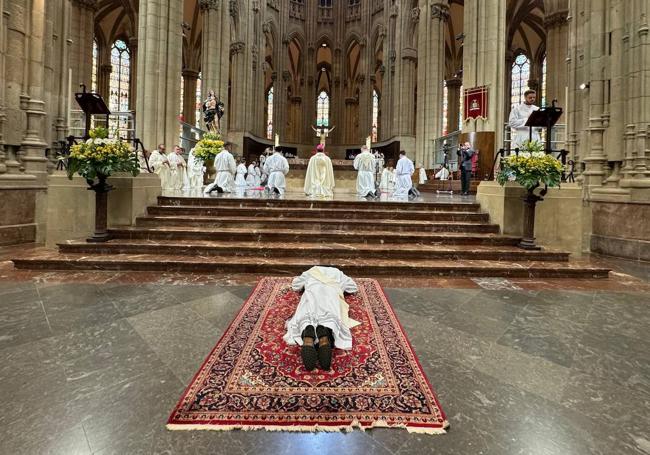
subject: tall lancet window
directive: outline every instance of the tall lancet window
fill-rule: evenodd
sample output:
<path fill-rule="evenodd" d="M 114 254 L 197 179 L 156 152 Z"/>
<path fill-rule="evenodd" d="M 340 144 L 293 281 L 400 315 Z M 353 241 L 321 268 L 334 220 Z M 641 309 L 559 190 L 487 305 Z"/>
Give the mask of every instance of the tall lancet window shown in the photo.
<path fill-rule="evenodd" d="M 274 96 L 274 90 L 272 85 L 267 91 L 266 100 L 266 114 L 267 118 L 266 127 L 266 135 L 267 139 L 273 139 L 273 118 Z"/>
<path fill-rule="evenodd" d="M 542 73 L 541 96 L 541 106 L 544 107 L 547 105 L 547 60 L 546 56 L 545 56 L 542 63 Z"/>
<path fill-rule="evenodd" d="M 98 73 L 98 68 L 99 48 L 98 43 L 96 39 L 93 40 L 92 61 L 91 87 L 91 91 L 96 93 L 98 89 L 97 81 Z"/>
<path fill-rule="evenodd" d="M 201 126 L 202 106 L 203 102 L 201 96 L 202 85 L 201 80 L 201 73 L 199 73 L 196 83 L 195 100 L 195 125 L 197 128 Z"/>
<path fill-rule="evenodd" d="M 380 119 L 379 115 L 380 113 L 380 98 L 379 93 L 375 90 L 373 90 L 372 101 L 372 142 L 378 142 L 379 137 Z"/>
<path fill-rule="evenodd" d="M 511 107 L 520 104 L 524 101 L 524 93 L 528 88 L 528 84 L 530 77 L 530 60 L 523 54 L 519 54 L 516 58 L 512 66 L 511 81 Z"/>
<path fill-rule="evenodd" d="M 321 91 L 318 96 L 317 101 L 317 128 L 329 128 L 329 116 L 330 100 L 329 96 L 326 91 Z M 319 131 L 318 135 L 321 133 Z"/>
<path fill-rule="evenodd" d="M 116 40 L 111 49 L 111 61 L 112 71 L 110 76 L 109 89 L 109 108 L 112 113 L 125 112 L 129 110 L 131 68 L 130 51 L 126 43 L 122 40 Z M 116 129 L 123 130 L 128 128 L 128 118 L 123 116 L 118 118 L 113 116 L 109 122 L 109 132 L 112 135 Z"/>
<path fill-rule="evenodd" d="M 442 114 L 442 135 L 445 136 L 449 133 L 448 117 L 449 95 L 448 88 L 446 82 L 444 84 L 443 91 Z"/>

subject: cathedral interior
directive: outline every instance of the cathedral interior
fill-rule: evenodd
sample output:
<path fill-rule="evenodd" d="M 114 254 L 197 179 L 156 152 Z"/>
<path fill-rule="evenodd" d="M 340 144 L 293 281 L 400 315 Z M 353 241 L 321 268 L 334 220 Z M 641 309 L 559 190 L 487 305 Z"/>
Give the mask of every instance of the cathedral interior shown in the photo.
<path fill-rule="evenodd" d="M 0 0 L 0 354 L 1 454 L 292 453 L 298 450 L 390 454 L 650 454 L 650 310 L 650 81 L 649 0 Z M 418 367 L 434 386 L 452 429 L 438 437 L 392 428 L 373 428 L 364 432 L 168 431 L 164 422 L 207 354 L 251 298 L 260 277 L 296 275 L 314 265 L 339 266 L 354 276 L 378 279 L 419 359 Z M 261 190 L 237 197 L 166 190 L 147 163 L 138 177 L 120 173 L 110 177 L 107 199 L 85 178 L 65 174 L 71 147 L 88 140 L 88 127 L 106 127 L 110 138 L 122 138 L 146 158 L 161 145 L 190 152 L 207 131 L 203 109 L 211 91 L 226 108 L 218 132 L 235 159 L 258 160 L 265 149 L 275 146 L 290 158 L 286 199 L 269 201 Z M 562 162 L 562 182 L 538 196 L 514 183 L 498 184 L 495 177 L 503 158 L 519 151 L 508 117 L 533 89 L 541 109 L 562 109 L 557 123 L 542 134 L 548 151 Z M 394 165 L 402 150 L 427 179 L 415 183 L 422 195 L 409 203 L 361 200 L 354 194 L 357 175 L 351 161 L 365 143 Z M 337 178 L 333 201 L 309 201 L 302 190 L 307 163 L 319 143 L 324 144 Z M 468 195 L 459 195 L 461 167 L 455 152 L 465 142 L 478 152 Z M 110 112 L 89 116 L 78 101 L 83 94 L 98 94 Z M 449 166 L 452 182 L 436 181 L 436 172 Z M 537 244 L 529 251 L 520 249 L 522 236 Z M 109 243 L 96 242 L 101 227 Z"/>

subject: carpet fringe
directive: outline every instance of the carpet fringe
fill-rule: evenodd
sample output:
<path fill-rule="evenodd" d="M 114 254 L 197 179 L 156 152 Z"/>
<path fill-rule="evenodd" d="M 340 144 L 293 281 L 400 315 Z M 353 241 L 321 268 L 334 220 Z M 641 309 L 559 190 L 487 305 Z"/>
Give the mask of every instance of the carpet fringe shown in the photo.
<path fill-rule="evenodd" d="M 238 430 L 245 431 L 257 431 L 262 430 L 274 432 L 280 431 L 316 433 L 321 432 L 333 433 L 336 432 L 343 432 L 347 433 L 359 429 L 363 431 L 374 428 L 385 428 L 406 429 L 408 433 L 414 433 L 426 435 L 431 435 L 446 434 L 448 426 L 446 421 L 444 428 L 413 427 L 406 425 L 390 425 L 384 421 L 375 421 L 369 426 L 362 426 L 356 421 L 348 425 L 323 426 L 318 424 L 301 426 L 297 425 L 291 425 L 287 426 L 275 425 L 266 426 L 262 425 L 229 425 L 207 424 L 167 424 L 166 428 L 171 431 L 190 431 L 197 430 L 230 431 Z"/>

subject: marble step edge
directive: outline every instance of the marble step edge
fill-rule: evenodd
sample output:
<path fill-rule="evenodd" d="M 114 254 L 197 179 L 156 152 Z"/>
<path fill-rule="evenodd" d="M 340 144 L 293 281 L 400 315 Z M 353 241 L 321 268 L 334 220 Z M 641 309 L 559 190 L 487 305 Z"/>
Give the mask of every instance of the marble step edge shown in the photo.
<path fill-rule="evenodd" d="M 366 274 L 375 275 L 412 276 L 461 276 L 484 277 L 507 277 L 608 278 L 609 269 L 561 263 L 490 261 L 412 261 L 395 264 L 379 260 L 356 261 L 352 263 L 306 260 L 298 261 L 259 259 L 248 261 L 240 257 L 220 258 L 219 262 L 212 258 L 208 261 L 202 257 L 194 257 L 179 259 L 166 258 L 155 255 L 139 255 L 133 258 L 126 255 L 91 257 L 80 255 L 55 255 L 47 258 L 27 257 L 13 260 L 16 269 L 47 270 L 82 270 L 196 272 L 262 273 L 285 274 L 293 275 L 315 265 L 334 266 L 353 276 Z"/>
<path fill-rule="evenodd" d="M 222 197 L 193 197 L 171 196 L 158 196 L 158 205 L 172 206 L 179 206 L 183 205 L 212 207 L 225 206 L 253 207 L 257 206 L 276 207 L 350 208 L 369 209 L 398 209 L 410 211 L 434 210 L 440 208 L 450 211 L 459 212 L 480 210 L 480 204 L 475 202 L 410 202 L 388 201 L 337 201 L 294 199 L 281 199 Z"/>
<path fill-rule="evenodd" d="M 70 242 L 58 244 L 59 250 L 62 254 L 143 254 L 154 253 L 164 255 L 180 255 L 229 256 L 234 256 L 279 257 L 305 256 L 334 259 L 362 259 L 366 257 L 378 257 L 400 259 L 470 259 L 493 260 L 526 260 L 568 262 L 570 253 L 556 251 L 530 251 L 513 248 L 504 250 L 497 247 L 485 248 L 458 248 L 448 247 L 440 248 L 428 246 L 409 246 L 384 244 L 381 250 L 365 244 L 326 246 L 322 244 L 293 244 L 289 247 L 285 244 L 261 243 L 246 245 L 239 245 L 227 242 L 213 245 L 180 243 L 159 243 L 112 240 L 106 243 Z"/>
<path fill-rule="evenodd" d="M 412 243 L 421 242 L 431 244 L 471 244 L 516 245 L 522 238 L 491 233 L 444 233 L 428 232 L 424 233 L 404 232 L 369 231 L 363 233 L 332 230 L 326 231 L 293 230 L 271 229 L 248 229 L 220 228 L 216 229 L 184 227 L 128 227 L 108 229 L 112 237 L 124 239 L 205 240 L 219 239 L 224 240 L 230 240 L 235 238 L 239 240 L 273 241 L 286 242 L 303 240 L 320 243 L 363 238 L 366 243 Z"/>
<path fill-rule="evenodd" d="M 183 206 L 158 205 L 148 207 L 146 212 L 171 213 L 208 213 L 213 212 L 217 214 L 230 213 L 263 213 L 271 216 L 276 214 L 281 215 L 288 215 L 308 213 L 311 216 L 319 216 L 328 217 L 336 214 L 342 216 L 386 216 L 394 218 L 403 217 L 425 218 L 450 217 L 488 219 L 490 214 L 482 212 L 435 211 L 424 211 L 420 210 L 404 211 L 387 210 L 365 209 L 339 209 L 319 208 L 297 207 L 292 208 L 288 207 L 241 207 L 237 206 L 227 207 Z"/>

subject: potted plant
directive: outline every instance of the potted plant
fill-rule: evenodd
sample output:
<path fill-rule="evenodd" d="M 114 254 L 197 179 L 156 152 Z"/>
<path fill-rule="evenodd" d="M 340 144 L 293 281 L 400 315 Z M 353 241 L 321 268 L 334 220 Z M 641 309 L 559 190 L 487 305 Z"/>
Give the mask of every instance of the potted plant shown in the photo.
<path fill-rule="evenodd" d="M 67 170 L 68 178 L 72 179 L 75 173 L 87 180 L 90 190 L 94 191 L 96 199 L 95 222 L 95 231 L 93 235 L 88 241 L 93 242 L 104 242 L 109 240 L 107 229 L 107 193 L 114 188 L 106 183 L 107 178 L 117 172 L 126 172 L 136 176 L 140 173 L 140 168 L 136 153 L 130 145 L 118 137 L 114 139 L 108 139 L 108 129 L 101 127 L 97 127 L 89 131 L 89 138 L 84 142 L 72 145 L 67 161 Z"/>
<path fill-rule="evenodd" d="M 547 192 L 549 187 L 559 187 L 561 182 L 563 168 L 561 162 L 551 155 L 545 153 L 543 144 L 537 141 L 526 141 L 522 146 L 517 154 L 507 156 L 501 160 L 500 169 L 497 175 L 497 181 L 502 186 L 511 181 L 517 182 L 528 191 L 524 199 L 524 215 L 523 238 L 519 245 L 523 249 L 540 249 L 535 243 L 534 235 L 535 209 L 537 202 L 542 201 Z M 535 194 L 535 190 L 543 185 L 539 194 Z"/>
<path fill-rule="evenodd" d="M 194 156 L 203 162 L 207 170 L 206 175 L 208 178 L 215 174 L 214 163 L 214 159 L 224 148 L 224 142 L 219 134 L 210 132 L 207 132 L 199 141 L 194 148 Z"/>

